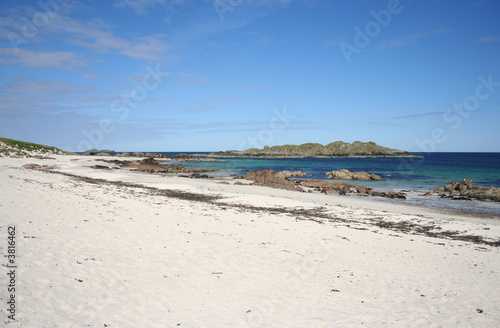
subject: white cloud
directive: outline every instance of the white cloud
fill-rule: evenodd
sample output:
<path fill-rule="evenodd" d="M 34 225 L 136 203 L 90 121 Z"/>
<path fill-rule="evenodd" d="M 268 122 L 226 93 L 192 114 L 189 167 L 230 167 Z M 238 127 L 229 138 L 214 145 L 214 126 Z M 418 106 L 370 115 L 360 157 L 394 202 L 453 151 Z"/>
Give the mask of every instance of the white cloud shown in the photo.
<path fill-rule="evenodd" d="M 61 68 L 72 69 L 76 67 L 86 67 L 91 61 L 83 59 L 80 55 L 75 53 L 66 51 L 55 51 L 51 52 L 39 51 L 34 51 L 19 49 L 17 53 L 11 48 L 0 48 L 0 65 L 16 66 L 20 66 L 28 68 Z"/>
<path fill-rule="evenodd" d="M 84 23 L 62 16 L 56 16 L 48 31 L 63 36 L 66 42 L 79 45 L 93 51 L 104 53 L 109 53 L 120 54 L 135 59 L 156 60 L 163 56 L 168 49 L 168 42 L 162 40 L 164 36 L 160 34 L 143 36 L 132 39 L 125 39 L 114 34 L 108 27 L 103 24 L 96 24 L 96 22 Z"/>
<path fill-rule="evenodd" d="M 164 35 L 159 34 L 140 36 L 128 39 L 118 36 L 113 32 L 112 27 L 100 20 L 96 20 L 88 22 L 84 22 L 65 16 L 54 14 L 46 26 L 38 29 L 37 33 L 34 37 L 27 39 L 23 37 L 24 41 L 18 45 L 18 49 L 31 49 L 29 50 L 24 50 L 23 56 L 29 56 L 33 53 L 38 53 L 32 49 L 40 44 L 45 46 L 51 39 L 57 42 L 57 47 L 60 49 L 65 46 L 64 43 L 71 45 L 77 45 L 96 53 L 117 54 L 134 59 L 145 60 L 157 60 L 164 57 L 169 47 L 168 42 L 164 40 Z M 28 57 L 17 60 L 21 63 L 27 62 L 31 64 L 28 67 L 48 66 L 52 67 L 63 59 L 65 64 L 72 62 L 81 66 L 82 62 L 74 62 L 78 56 L 71 52 L 65 51 L 53 51 L 56 56 L 51 64 L 51 58 L 43 58 L 45 64 L 39 65 L 30 62 Z M 2 38 L 10 44 L 9 34 L 14 33 L 22 38 L 19 22 L 22 16 L 7 18 L 0 18 L 0 40 Z M 43 56 L 44 50 L 39 54 Z M 4 56 L 9 54 L 3 53 Z M 3 61 L 7 61 L 4 57 Z"/>
<path fill-rule="evenodd" d="M 484 36 L 476 40 L 475 41 L 475 42 L 480 43 L 499 42 L 500 40 L 500 35 L 487 35 L 489 36 Z"/>
<path fill-rule="evenodd" d="M 381 50 L 388 48 L 394 48 L 398 47 L 403 46 L 412 42 L 432 35 L 446 33 L 452 31 L 449 29 L 443 29 L 445 28 L 421 33 L 416 33 L 411 35 L 407 35 L 399 38 L 386 41 L 378 43 L 374 49 Z"/>

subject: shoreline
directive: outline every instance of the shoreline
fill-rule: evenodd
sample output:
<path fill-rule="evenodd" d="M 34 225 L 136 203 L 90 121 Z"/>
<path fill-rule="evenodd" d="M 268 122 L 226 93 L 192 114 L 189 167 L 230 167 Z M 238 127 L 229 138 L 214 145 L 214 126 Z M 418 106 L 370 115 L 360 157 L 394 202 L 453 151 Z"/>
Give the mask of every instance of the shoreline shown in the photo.
<path fill-rule="evenodd" d="M 439 195 L 424 196 L 424 193 L 434 190 L 431 188 L 425 188 L 415 189 L 400 187 L 373 187 L 372 183 L 371 186 L 374 190 L 387 193 L 392 192 L 403 192 L 407 195 L 407 200 L 400 200 L 381 197 L 366 196 L 355 194 L 344 195 L 339 197 L 351 197 L 360 198 L 364 201 L 373 202 L 379 202 L 414 207 L 418 207 L 423 206 L 430 209 L 433 209 L 440 213 L 473 217 L 476 216 L 485 219 L 500 219 L 500 203 L 474 200 L 459 200 L 439 197 Z M 223 181 L 231 182 L 244 181 L 249 184 L 249 180 L 240 179 L 236 179 L 237 175 L 221 172 L 207 172 L 210 178 L 201 180 L 216 182 Z M 340 180 L 347 184 L 366 185 L 366 181 L 358 180 Z M 173 162 L 165 162 L 165 164 L 183 164 L 182 160 Z M 290 178 L 291 182 L 296 179 L 303 179 L 307 180 L 307 177 Z M 168 174 L 172 177 L 179 177 L 184 174 Z M 303 187 L 306 191 L 313 188 Z M 314 192 L 314 195 L 319 195 L 319 192 Z M 328 181 L 336 181 L 334 180 L 324 179 Z"/>
<path fill-rule="evenodd" d="M 70 165 L 75 168 L 63 167 L 56 170 L 59 171 L 78 175 L 82 173 L 89 177 L 104 177 L 112 180 L 121 179 L 125 182 L 137 182 L 142 181 L 155 184 L 164 182 L 165 177 L 173 186 L 194 187 L 203 190 L 262 196 L 281 197 L 294 200 L 311 202 L 318 205 L 325 204 L 331 205 L 352 206 L 367 209 L 379 209 L 419 215 L 424 211 L 445 218 L 453 217 L 463 220 L 487 220 L 491 223 L 500 225 L 500 215 L 496 212 L 500 210 L 500 204 L 493 202 L 471 201 L 447 199 L 434 195 L 421 197 L 423 190 L 395 189 L 376 189 L 390 191 L 405 191 L 410 199 L 403 200 L 380 197 L 351 194 L 340 196 L 328 196 L 319 192 L 305 193 L 253 185 L 251 181 L 239 178 L 219 172 L 205 172 L 213 178 L 190 179 L 186 173 L 179 173 L 153 174 L 141 172 L 134 172 L 127 168 L 118 170 L 98 170 L 90 169 L 91 165 L 99 164 L 99 160 L 109 160 L 107 156 L 99 157 L 93 156 L 65 156 L 55 156 L 57 160 L 66 158 L 74 164 L 83 159 L 89 165 Z M 483 215 L 484 209 L 476 213 L 473 208 L 463 210 L 457 209 L 470 204 L 483 208 L 491 208 L 495 213 Z M 223 185 L 218 182 L 240 182 L 244 185 Z M 50 160 L 35 161 L 41 164 L 50 164 Z M 121 160 L 137 160 L 137 157 L 125 158 Z M 27 163 L 34 159 L 28 158 L 23 160 Z M 101 162 L 101 164 L 109 165 L 109 163 Z M 449 206 L 456 203 L 458 206 Z M 430 203 L 434 206 L 426 206 Z M 443 206 L 439 204 L 449 204 Z"/>
<path fill-rule="evenodd" d="M 148 174 L 126 170 L 98 170 L 89 168 L 97 163 L 94 157 L 53 156 L 57 159 L 0 158 L 0 214 L 4 219 L 0 225 L 0 234 L 7 234 L 7 223 L 16 225 L 19 241 L 19 289 L 16 293 L 19 304 L 18 322 L 9 323 L 9 327 L 29 326 L 38 321 L 51 326 L 103 326 L 268 327 L 272 326 L 289 327 L 430 326 L 470 326 L 495 327 L 500 317 L 500 220 L 443 213 L 427 208 L 394 203 L 376 202 L 358 197 L 336 197 L 255 186 L 218 184 L 216 180 L 192 179 Z M 31 163 L 55 167 L 47 171 L 22 168 Z M 0 314 L 5 323 L 7 313 L 0 307 Z M 5 285 L 7 275 L 0 275 L 0 284 Z"/>

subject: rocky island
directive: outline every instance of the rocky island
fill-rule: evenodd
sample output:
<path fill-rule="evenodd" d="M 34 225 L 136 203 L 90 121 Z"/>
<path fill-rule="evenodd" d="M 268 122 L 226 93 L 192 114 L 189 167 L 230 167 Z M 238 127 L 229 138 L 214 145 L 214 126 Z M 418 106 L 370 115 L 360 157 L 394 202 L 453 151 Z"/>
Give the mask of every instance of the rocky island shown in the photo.
<path fill-rule="evenodd" d="M 381 146 L 373 142 L 364 142 L 356 141 L 352 143 L 337 141 L 324 145 L 317 143 L 307 143 L 299 145 L 266 146 L 262 149 L 253 148 L 241 151 L 232 150 L 216 152 L 204 155 L 208 157 L 231 158 L 300 158 L 313 157 L 320 158 L 343 157 L 419 157 L 408 152 Z"/>

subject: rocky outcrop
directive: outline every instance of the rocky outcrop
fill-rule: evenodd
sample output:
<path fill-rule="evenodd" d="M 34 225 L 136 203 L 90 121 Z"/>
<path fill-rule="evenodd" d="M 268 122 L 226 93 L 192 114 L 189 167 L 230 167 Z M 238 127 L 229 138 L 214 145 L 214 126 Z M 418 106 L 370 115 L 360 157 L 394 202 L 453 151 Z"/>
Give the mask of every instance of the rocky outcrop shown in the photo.
<path fill-rule="evenodd" d="M 273 170 L 264 170 L 262 171 L 252 171 L 246 174 L 244 178 L 251 181 L 254 181 L 254 184 L 260 185 L 273 188 L 291 190 L 295 190 L 295 183 L 286 179 L 279 175 Z"/>
<path fill-rule="evenodd" d="M 219 168 L 208 169 L 202 168 L 187 168 L 180 164 L 160 164 L 155 158 L 150 157 L 141 160 L 135 161 L 106 160 L 104 162 L 112 163 L 121 167 L 130 169 L 133 171 L 149 173 L 197 173 L 206 172 L 219 171 Z"/>
<path fill-rule="evenodd" d="M 308 174 L 301 171 L 290 171 L 284 170 L 286 171 L 281 171 L 275 174 L 284 179 L 292 177 L 309 177 L 312 175 L 308 175 Z"/>
<path fill-rule="evenodd" d="M 473 185 L 471 180 L 462 180 L 464 181 L 456 182 L 452 183 L 445 186 L 444 190 L 448 192 L 448 194 L 442 194 L 442 197 L 463 200 L 476 200 L 487 201 L 500 202 L 500 188 L 490 187 L 477 185 Z"/>
<path fill-rule="evenodd" d="M 299 179 L 298 182 L 303 186 L 316 189 L 335 188 L 341 189 L 343 187 L 344 183 L 345 182 L 339 181 L 328 181 L 324 179 Z"/>
<path fill-rule="evenodd" d="M 194 157 L 193 155 L 187 154 L 179 154 L 181 155 L 173 156 L 171 158 L 172 160 L 179 161 L 186 161 L 205 162 L 213 162 L 217 161 L 220 162 L 224 162 L 224 160 L 216 159 L 212 158 L 200 157 Z"/>
<path fill-rule="evenodd" d="M 368 173 L 363 171 L 357 172 L 349 172 L 351 171 L 344 169 L 340 169 L 342 170 L 336 170 L 329 172 L 325 173 L 329 179 L 354 180 L 380 180 L 382 179 L 379 175 L 373 174 Z"/>
<path fill-rule="evenodd" d="M 407 157 L 418 157 L 408 152 L 381 146 L 371 142 L 364 142 L 356 141 L 351 144 L 343 141 L 338 141 L 326 145 L 322 145 L 317 143 L 309 143 L 298 145 L 286 145 L 270 147 L 266 146 L 262 149 L 253 148 L 242 151 L 233 150 L 222 152 L 211 153 L 206 156 L 210 157 L 222 157 L 245 158 L 293 158 L 316 157 Z"/>

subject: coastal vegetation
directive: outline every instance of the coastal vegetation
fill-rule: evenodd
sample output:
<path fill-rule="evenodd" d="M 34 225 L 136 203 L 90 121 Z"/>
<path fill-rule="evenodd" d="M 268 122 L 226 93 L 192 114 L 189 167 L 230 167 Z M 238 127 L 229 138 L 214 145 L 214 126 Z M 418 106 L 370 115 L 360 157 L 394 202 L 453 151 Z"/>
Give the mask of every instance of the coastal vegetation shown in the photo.
<path fill-rule="evenodd" d="M 32 153 L 43 154 L 65 154 L 68 152 L 64 152 L 58 148 L 34 143 L 28 142 L 5 138 L 0 137 L 0 155 L 7 156 L 30 157 Z"/>
<path fill-rule="evenodd" d="M 278 146 L 265 146 L 261 149 L 253 148 L 241 151 L 230 150 L 230 151 L 210 153 L 208 156 L 213 157 L 217 157 L 266 158 L 290 158 L 313 157 L 417 157 L 406 151 L 394 149 L 378 145 L 373 142 L 364 142 L 356 141 L 352 143 L 337 141 L 324 145 L 317 143 L 307 143 L 299 145 L 290 145 L 290 144 Z"/>

